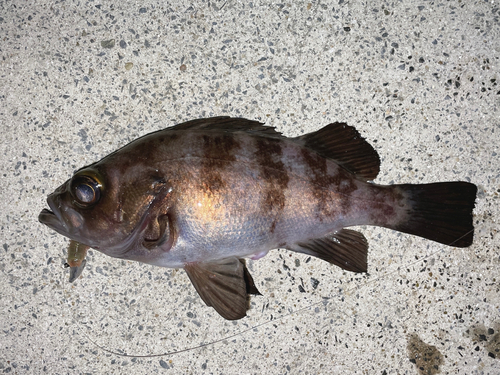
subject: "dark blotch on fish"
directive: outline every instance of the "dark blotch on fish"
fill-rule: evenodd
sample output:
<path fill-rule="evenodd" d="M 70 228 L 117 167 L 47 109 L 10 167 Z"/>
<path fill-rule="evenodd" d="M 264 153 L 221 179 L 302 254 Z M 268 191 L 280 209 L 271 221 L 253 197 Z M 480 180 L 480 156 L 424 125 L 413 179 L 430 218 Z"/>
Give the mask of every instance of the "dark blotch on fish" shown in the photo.
<path fill-rule="evenodd" d="M 223 135 L 216 137 L 203 136 L 203 153 L 201 171 L 201 176 L 200 180 L 202 189 L 203 189 L 211 194 L 215 194 L 220 190 L 225 188 L 226 184 L 223 175 L 225 167 L 226 167 L 236 160 L 232 152 L 239 147 L 237 140 L 233 137 L 224 133 Z"/>
<path fill-rule="evenodd" d="M 255 156 L 259 166 L 260 175 L 265 183 L 265 186 L 263 194 L 264 198 L 262 204 L 261 210 L 263 215 L 267 215 L 270 211 L 274 213 L 275 220 L 273 220 L 269 230 L 273 234 L 278 220 L 286 205 L 286 198 L 285 194 L 289 180 L 288 174 L 282 161 L 282 149 L 279 139 L 274 139 L 258 138 L 256 141 L 256 151 Z"/>

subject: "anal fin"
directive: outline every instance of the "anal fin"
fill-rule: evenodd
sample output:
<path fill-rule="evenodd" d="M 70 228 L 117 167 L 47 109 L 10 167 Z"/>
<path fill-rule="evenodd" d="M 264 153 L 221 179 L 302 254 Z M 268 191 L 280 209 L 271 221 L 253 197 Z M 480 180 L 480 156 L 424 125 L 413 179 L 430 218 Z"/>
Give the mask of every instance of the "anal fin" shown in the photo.
<path fill-rule="evenodd" d="M 289 250 L 314 256 L 336 265 L 346 270 L 354 272 L 367 272 L 367 257 L 368 243 L 364 235 L 356 231 L 346 229 L 342 229 L 320 238 L 316 238 L 303 242 L 299 242 L 295 244 L 285 246 Z"/>
<path fill-rule="evenodd" d="M 236 258 L 227 258 L 219 262 L 207 263 L 189 263 L 184 267 L 194 287 L 207 306 L 211 306 L 223 317 L 228 320 L 236 320 L 245 317 L 249 306 L 249 294 L 259 294 L 252 277 L 248 271 L 244 260 Z"/>

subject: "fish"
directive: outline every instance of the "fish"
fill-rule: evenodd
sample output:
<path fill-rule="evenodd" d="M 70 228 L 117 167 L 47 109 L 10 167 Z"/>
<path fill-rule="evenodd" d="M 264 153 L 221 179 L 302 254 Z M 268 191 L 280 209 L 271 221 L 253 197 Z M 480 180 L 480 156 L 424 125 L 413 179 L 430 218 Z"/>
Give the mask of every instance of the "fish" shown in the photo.
<path fill-rule="evenodd" d="M 246 265 L 246 259 L 260 260 L 272 249 L 281 248 L 319 258 L 345 270 L 359 273 L 367 272 L 368 241 L 363 234 L 348 227 L 363 225 L 379 226 L 421 237 L 449 246 L 468 247 L 473 243 L 473 217 L 477 188 L 472 182 L 460 181 L 414 184 L 379 185 L 373 182 L 380 170 L 380 159 L 377 152 L 353 127 L 341 122 L 331 123 L 316 131 L 292 138 L 284 136 L 273 127 L 245 118 L 213 117 L 185 122 L 141 137 L 94 163 L 82 168 L 47 197 L 48 207 L 41 211 L 38 218 L 41 223 L 70 239 L 66 266 L 70 268 L 70 282 L 76 280 L 83 271 L 87 251 L 91 248 L 113 257 L 162 267 L 183 268 L 204 303 L 227 320 L 237 320 L 246 316 L 251 295 L 261 295 Z"/>

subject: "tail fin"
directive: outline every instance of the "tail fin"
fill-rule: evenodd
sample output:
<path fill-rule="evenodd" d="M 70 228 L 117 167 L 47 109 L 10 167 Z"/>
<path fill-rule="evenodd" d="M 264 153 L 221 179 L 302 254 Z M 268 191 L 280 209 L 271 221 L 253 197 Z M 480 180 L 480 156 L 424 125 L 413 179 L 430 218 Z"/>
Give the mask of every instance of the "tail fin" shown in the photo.
<path fill-rule="evenodd" d="M 395 225 L 392 229 L 419 236 L 448 245 L 458 247 L 466 247 L 472 245 L 474 228 L 472 213 L 475 203 L 477 188 L 474 184 L 463 182 L 445 182 L 419 185 L 408 184 L 396 185 L 408 198 L 410 208 L 407 221 Z"/>

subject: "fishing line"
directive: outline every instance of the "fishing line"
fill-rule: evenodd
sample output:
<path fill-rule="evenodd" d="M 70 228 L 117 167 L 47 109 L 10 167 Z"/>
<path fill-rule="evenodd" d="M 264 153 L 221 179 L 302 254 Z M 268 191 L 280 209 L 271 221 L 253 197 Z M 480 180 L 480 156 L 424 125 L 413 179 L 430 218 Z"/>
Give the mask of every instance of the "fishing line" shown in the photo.
<path fill-rule="evenodd" d="M 295 314 L 299 314 L 314 307 L 323 305 L 335 297 L 322 297 L 322 300 L 282 315 L 278 317 L 252 326 L 237 332 L 212 341 L 195 345 L 181 349 L 160 353 L 145 355 L 140 355 L 121 353 L 118 351 L 108 349 L 98 343 L 89 336 L 85 329 L 81 329 L 83 334 L 93 345 L 107 353 L 123 357 L 134 358 L 150 358 L 168 356 L 172 356 L 178 354 L 201 349 L 244 335 L 248 332 L 282 320 Z M 343 293 L 350 293 L 356 290 L 360 290 L 367 285 L 372 284 L 388 276 L 399 272 L 403 269 L 424 261 L 445 250 L 445 248 L 441 248 L 431 253 L 397 268 L 395 270 L 387 272 L 378 276 L 364 281 L 363 285 L 356 285 L 344 290 Z M 462 238 L 473 232 L 473 229 L 455 240 L 447 246 L 451 246 Z M 82 322 L 73 315 L 78 325 L 85 326 Z M 368 272 L 366 277 L 370 277 Z"/>

